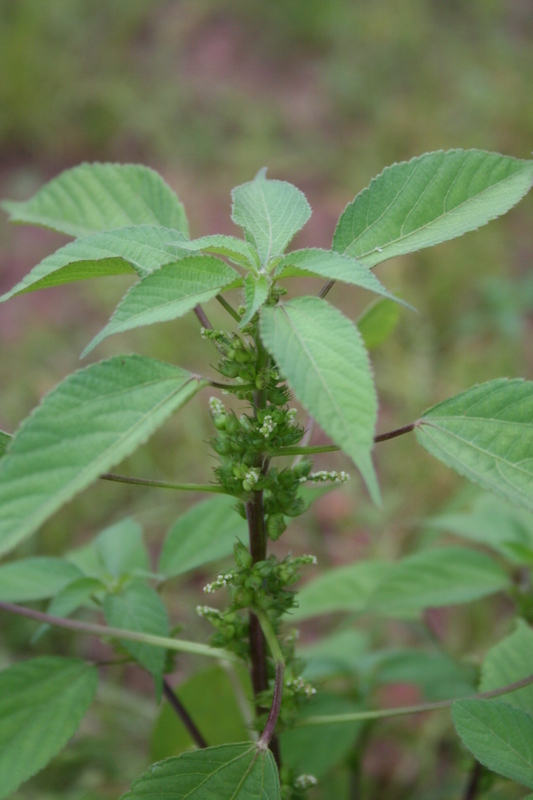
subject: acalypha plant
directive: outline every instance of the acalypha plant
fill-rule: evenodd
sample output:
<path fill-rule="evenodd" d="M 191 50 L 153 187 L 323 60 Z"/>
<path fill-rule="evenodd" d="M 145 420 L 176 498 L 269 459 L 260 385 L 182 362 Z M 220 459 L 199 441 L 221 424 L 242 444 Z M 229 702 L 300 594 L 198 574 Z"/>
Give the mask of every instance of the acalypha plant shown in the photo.
<path fill-rule="evenodd" d="M 27 201 L 2 204 L 15 223 L 45 226 L 74 239 L 46 258 L 1 299 L 84 279 L 129 273 L 137 279 L 122 298 L 107 325 L 86 347 L 83 356 L 110 335 L 195 313 L 200 334 L 212 348 L 213 375 L 200 374 L 140 354 L 115 356 L 77 370 L 49 392 L 13 435 L 0 432 L 0 554 L 11 553 L 76 495 L 99 478 L 211 495 L 177 519 L 161 546 L 158 564 L 151 564 L 138 522 L 127 518 L 99 533 L 90 544 L 59 557 L 16 557 L 0 566 L 0 609 L 40 622 L 39 637 L 52 625 L 100 638 L 153 676 L 157 703 L 163 696 L 189 732 L 188 744 L 142 773 L 124 797 L 175 800 L 300 798 L 339 763 L 360 753 L 375 719 L 450 707 L 459 739 L 484 768 L 533 789 L 533 598 L 530 574 L 533 562 L 533 382 L 515 378 L 491 380 L 443 400 L 397 430 L 376 432 L 378 402 L 368 350 L 387 336 L 398 305 L 410 305 L 387 290 L 372 270 L 383 261 L 455 238 L 510 210 L 529 190 L 533 180 L 533 162 L 477 150 L 434 152 L 387 168 L 347 205 L 336 226 L 331 249 L 286 249 L 312 213 L 304 194 L 288 182 L 268 179 L 265 170 L 232 191 L 232 219 L 243 236 L 211 235 L 191 240 L 183 203 L 156 172 L 139 165 L 83 164 L 60 174 Z M 433 456 L 483 489 L 471 510 L 433 519 L 434 528 L 470 540 L 470 545 L 426 546 L 395 562 L 364 560 L 309 576 L 301 593 L 294 588 L 302 572 L 314 569 L 314 555 L 295 556 L 271 546 L 318 495 L 348 480 L 345 458 L 334 471 L 314 467 L 321 453 L 340 451 L 355 465 L 352 481 L 361 480 L 375 504 L 381 503 L 372 449 L 409 432 Z M 403 661 L 429 676 L 435 669 L 457 693 L 443 697 L 430 688 L 425 703 L 410 708 L 374 709 L 372 690 L 385 680 L 387 655 L 370 652 L 356 624 L 360 612 L 399 620 L 416 618 L 425 608 L 470 602 L 499 592 L 507 593 L 516 608 L 516 629 L 486 653 L 480 674 L 444 655 L 415 648 L 403 653 Z M 79 658 L 40 656 L 20 661 L 0 673 L 0 798 L 8 797 L 66 746 L 96 695 L 99 665 Z M 188 401 L 209 402 L 215 468 L 207 484 L 178 484 L 109 473 Z M 181 652 L 215 661 L 205 675 L 232 674 L 235 715 L 240 715 L 242 734 L 215 744 L 167 678 Z M 176 637 L 160 590 L 171 580 L 222 558 L 223 569 L 208 581 L 197 613 L 213 627 L 210 643 L 188 638 Z M 378 296 L 356 322 L 334 307 L 326 296 L 336 281 Z M 311 645 L 299 645 L 294 623 L 334 611 L 343 622 Z M 205 305 L 217 300 L 227 312 L 227 328 L 214 329 Z M 295 277 L 323 280 L 314 295 L 294 296 Z M 310 445 L 310 433 L 316 423 L 332 444 Z M 26 604 L 47 601 L 46 613 Z"/>

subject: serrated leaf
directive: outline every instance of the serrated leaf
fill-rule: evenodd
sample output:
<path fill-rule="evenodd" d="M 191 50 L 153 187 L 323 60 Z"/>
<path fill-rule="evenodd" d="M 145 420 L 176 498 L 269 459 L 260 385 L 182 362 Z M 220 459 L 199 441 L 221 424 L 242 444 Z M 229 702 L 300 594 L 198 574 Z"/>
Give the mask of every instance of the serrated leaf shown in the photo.
<path fill-rule="evenodd" d="M 459 236 L 477 228 L 509 210 L 530 190 L 533 180 L 533 162 L 478 150 L 452 150 L 431 153 L 388 167 L 348 204 L 337 225 L 333 242 L 333 249 L 356 257 L 369 268 L 394 256 L 416 251 Z"/>
<path fill-rule="evenodd" d="M 265 275 L 256 275 L 249 273 L 244 280 L 244 289 L 246 304 L 246 311 L 239 324 L 241 327 L 249 322 L 255 314 L 268 298 L 269 290 L 269 282 Z"/>
<path fill-rule="evenodd" d="M 343 451 L 349 455 L 360 470 L 374 501 L 379 502 L 379 489 L 371 458 L 377 413 L 377 400 L 369 358 L 359 333 L 354 324 L 339 311 L 320 298 L 301 297 L 276 306 L 262 308 L 260 328 L 262 340 L 297 398 L 323 429 Z"/>
<path fill-rule="evenodd" d="M 495 561 L 487 555 L 470 549 L 458 547 L 442 547 L 421 551 L 394 563 L 384 581 L 378 585 L 369 599 L 365 610 L 394 618 L 416 616 L 425 608 L 445 606 L 469 602 L 509 588 L 511 583 L 505 570 Z"/>
<path fill-rule="evenodd" d="M 256 268 L 260 267 L 257 253 L 253 247 L 246 241 L 232 236 L 216 234 L 214 235 L 209 235 L 190 241 L 187 246 L 189 250 L 200 251 L 206 253 L 212 253 L 224 256 L 235 263 L 247 268 Z"/>
<path fill-rule="evenodd" d="M 400 310 L 397 303 L 387 299 L 375 301 L 361 314 L 356 323 L 365 345 L 368 350 L 376 349 L 388 339 L 396 327 L 400 317 Z"/>
<path fill-rule="evenodd" d="M 298 607 L 291 611 L 291 618 L 297 620 L 324 614 L 343 611 L 355 613 L 363 610 L 376 587 L 381 581 L 385 580 L 391 567 L 389 563 L 383 561 L 362 561 L 332 569 L 315 579 L 305 584 L 298 594 Z"/>
<path fill-rule="evenodd" d="M 12 437 L 8 434 L 0 430 L 0 459 L 5 455 L 8 445 L 10 442 Z"/>
<path fill-rule="evenodd" d="M 444 463 L 472 481 L 514 503 L 533 511 L 533 381 L 497 379 L 474 387 L 433 407 L 424 413 L 416 429 L 416 435 L 419 442 L 429 452 Z"/>
<path fill-rule="evenodd" d="M 0 673 L 0 799 L 11 795 L 21 783 L 39 771 L 63 748 L 74 733 L 95 695 L 98 677 L 96 668 L 78 659 L 51 657 L 41 657 L 20 663 Z"/>
<path fill-rule="evenodd" d="M 120 593 L 106 595 L 104 602 L 104 613 L 107 623 L 113 627 L 165 637 L 169 637 L 169 622 L 166 608 L 158 593 L 144 582 L 136 581 L 125 586 Z M 127 640 L 120 640 L 121 645 L 146 669 L 154 676 L 158 697 L 161 692 L 166 653 L 164 649 L 157 647 Z"/>
<path fill-rule="evenodd" d="M 221 495 L 198 503 L 177 519 L 170 529 L 164 542 L 157 571 L 168 577 L 175 577 L 212 561 L 223 558 L 232 554 L 236 539 L 247 540 L 248 530 L 246 521 L 234 510 L 235 498 Z"/>
<path fill-rule="evenodd" d="M 254 743 L 246 742 L 238 744 L 230 744 L 184 753 L 177 757 L 167 759 L 151 766 L 145 774 L 133 783 L 131 791 L 122 796 L 122 800 L 154 800 L 163 796 L 168 800 L 205 800 L 209 798 L 220 798 L 226 800 L 280 800 L 279 779 L 274 759 L 270 750 L 260 749 Z"/>
<path fill-rule="evenodd" d="M 86 163 L 65 171 L 41 188 L 30 200 L 23 202 L 3 201 L 2 206 L 9 214 L 13 222 L 43 226 L 77 237 L 125 226 L 147 224 L 173 228 L 188 236 L 188 224 L 183 206 L 176 195 L 158 174 L 150 168 L 140 165 L 104 163 Z"/>
<path fill-rule="evenodd" d="M 69 376 L 46 396 L 39 407 L 24 421 L 15 436 L 7 454 L 0 462 L 0 552 L 7 552 L 32 533 L 57 510 L 109 469 L 134 451 L 175 411 L 183 405 L 206 383 L 183 369 L 145 357 L 133 356 L 119 356 L 90 366 Z"/>
<path fill-rule="evenodd" d="M 23 293 L 80 280 L 96 277 L 120 274 L 136 274 L 143 277 L 164 264 L 169 263 L 189 254 L 189 248 L 183 247 L 188 243 L 183 234 L 178 231 L 149 225 L 137 225 L 89 235 L 68 244 L 46 258 L 35 267 L 12 289 L 0 297 L 0 302 Z"/>
<path fill-rule="evenodd" d="M 521 783 L 529 788 L 533 788 L 533 718 L 527 713 L 504 702 L 492 700 L 479 700 L 470 699 L 455 702 L 452 707 L 452 714 L 455 727 L 462 741 L 480 763 L 492 770 L 506 777 Z"/>
<path fill-rule="evenodd" d="M 117 307 L 111 319 L 104 329 L 92 340 L 82 353 L 82 358 L 86 355 L 107 336 L 139 327 L 175 319 L 190 311 L 199 303 L 203 303 L 211 299 L 223 288 L 240 281 L 240 276 L 236 271 L 221 260 L 210 256 L 186 256 L 175 263 L 166 264 L 143 278 L 128 291 Z"/>
<path fill-rule="evenodd" d="M 107 572 L 114 577 L 118 578 L 126 574 L 134 574 L 138 572 L 147 572 L 150 568 L 149 556 L 143 540 L 143 532 L 141 526 L 135 520 L 127 518 L 107 528 L 98 534 L 92 544 L 101 559 L 102 565 Z"/>
<path fill-rule="evenodd" d="M 0 566 L 0 600 L 4 602 L 25 602 L 43 599 L 54 596 L 70 583 L 83 576 L 80 570 L 74 565 L 63 559 L 43 556 L 23 559 Z"/>
<path fill-rule="evenodd" d="M 483 692 L 499 688 L 523 679 L 531 675 L 533 668 L 533 630 L 522 620 L 517 618 L 515 631 L 492 647 L 485 656 L 482 666 L 481 677 L 479 689 Z M 520 708 L 529 713 L 533 713 L 533 686 L 530 685 L 507 695 L 503 698 L 506 703 Z"/>
<path fill-rule="evenodd" d="M 408 305 L 388 291 L 368 268 L 356 259 L 331 250 L 324 250 L 316 248 L 291 251 L 278 262 L 275 272 L 276 277 L 320 276 L 330 280 L 340 281 L 363 288 L 390 299 L 397 303 Z"/>
<path fill-rule="evenodd" d="M 270 260 L 281 254 L 297 232 L 305 225 L 311 215 L 311 209 L 304 194 L 293 185 L 283 181 L 262 179 L 252 181 L 237 187 L 232 192 L 232 218 L 235 223 L 244 229 L 247 240 L 255 246 L 258 252 L 261 264 L 265 266 Z"/>

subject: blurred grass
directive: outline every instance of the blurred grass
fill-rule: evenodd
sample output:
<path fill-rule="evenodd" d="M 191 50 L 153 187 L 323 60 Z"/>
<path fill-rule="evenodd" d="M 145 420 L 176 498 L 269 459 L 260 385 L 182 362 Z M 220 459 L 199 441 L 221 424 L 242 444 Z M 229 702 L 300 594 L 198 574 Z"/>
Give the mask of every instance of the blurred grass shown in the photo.
<path fill-rule="evenodd" d="M 477 147 L 528 158 L 532 140 L 533 6 L 526 0 L 329 0 L 182 0 L 46 0 L 0 0 L 0 195 L 25 198 L 52 175 L 83 160 L 143 161 L 159 169 L 187 204 L 193 235 L 232 231 L 229 189 L 268 164 L 270 176 L 291 180 L 307 193 L 315 213 L 297 245 L 329 246 L 335 223 L 345 204 L 387 164 L 438 148 Z M 502 220 L 456 241 L 378 267 L 380 279 L 419 309 L 417 316 L 404 310 L 396 333 L 373 357 L 382 405 L 380 431 L 409 422 L 428 406 L 477 382 L 503 375 L 533 377 L 531 270 L 533 200 L 528 198 Z M 405 437 L 376 449 L 385 500 L 382 510 L 371 507 L 354 474 L 349 491 L 325 498 L 286 534 L 293 552 L 316 551 L 323 566 L 362 557 L 396 557 L 418 545 L 419 529 L 412 523 L 449 501 L 464 484 Z M 79 365 L 78 353 L 110 315 L 126 284 L 120 279 L 50 290 L 14 300 L 0 308 L 0 427 L 12 431 L 46 391 Z M 146 721 L 124 709 L 117 715 L 108 701 L 98 704 L 69 751 L 15 796 L 21 799 L 117 797 L 147 759 Z M 422 798 L 458 796 L 468 761 L 459 751 L 445 718 L 414 723 L 390 723 L 375 734 L 369 752 L 364 796 Z M 48 523 L 20 552 L 62 552 L 126 513 L 139 516 L 155 553 L 168 524 L 193 498 L 103 484 L 91 488 Z M 188 407 L 120 470 L 183 480 L 208 480 L 212 462 L 198 442 L 210 437 L 206 392 L 195 406 Z M 94 358 L 131 349 L 206 371 L 212 358 L 193 317 L 108 340 Z M 477 659 L 508 625 L 510 608 L 492 601 L 439 616 L 438 635 L 452 654 Z M 48 232 L 8 227 L 4 217 L 0 220 L 0 291 L 6 290 L 64 240 Z M 8 620 L 1 660 L 30 656 L 29 623 Z M 170 598 L 173 617 L 193 630 L 196 581 Z M 329 298 L 354 319 L 372 298 L 335 286 Z M 95 653 L 95 647 L 58 633 L 38 645 L 44 651 Z M 364 621 L 376 643 L 410 640 L 401 627 Z M 346 797 L 346 774 L 339 772 L 328 790 Z M 147 689 L 134 670 L 126 671 L 126 685 L 143 693 Z M 109 761 L 105 743 L 123 741 L 119 759 Z M 108 675 L 108 686 L 120 693 L 121 676 Z M 496 785 L 486 797 L 514 797 Z M 330 456 L 322 466 L 338 466 L 340 457 Z M 213 304 L 213 317 L 222 322 L 222 312 Z"/>

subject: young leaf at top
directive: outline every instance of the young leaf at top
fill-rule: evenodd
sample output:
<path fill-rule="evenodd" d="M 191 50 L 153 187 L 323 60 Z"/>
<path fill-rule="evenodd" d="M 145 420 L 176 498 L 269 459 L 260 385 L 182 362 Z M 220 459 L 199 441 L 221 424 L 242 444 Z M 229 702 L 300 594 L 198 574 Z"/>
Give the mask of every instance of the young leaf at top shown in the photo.
<path fill-rule="evenodd" d="M 424 413 L 415 431 L 419 443 L 430 453 L 447 465 L 484 488 L 499 494 L 512 503 L 533 510 L 533 383 L 518 379 L 512 380 L 498 379 L 474 387 L 433 407 Z"/>
<path fill-rule="evenodd" d="M 74 565 L 63 559 L 43 556 L 37 556 L 11 562 L 0 566 L 0 600 L 4 602 L 18 603 L 43 599 L 54 596 L 71 582 L 83 577 L 83 573 Z"/>
<path fill-rule="evenodd" d="M 365 344 L 368 350 L 376 349 L 388 339 L 398 324 L 400 316 L 400 310 L 397 303 L 387 299 L 377 300 L 369 306 L 365 310 L 356 321 L 357 326 Z"/>
<path fill-rule="evenodd" d="M 301 297 L 273 307 L 262 307 L 261 312 L 261 338 L 299 401 L 340 448 L 351 457 L 359 469 L 374 500 L 379 501 L 379 489 L 371 458 L 377 413 L 377 401 L 369 359 L 358 331 L 353 323 L 324 300 L 312 297 Z"/>
<path fill-rule="evenodd" d="M 369 268 L 394 256 L 416 251 L 459 236 L 477 228 L 509 210 L 530 190 L 533 180 L 533 161 L 521 160 L 479 150 L 452 150 L 431 153 L 388 167 L 346 207 L 336 227 L 332 249 L 356 257 Z"/>
<path fill-rule="evenodd" d="M 269 290 L 269 283 L 266 275 L 256 275 L 249 273 L 244 280 L 244 288 L 246 304 L 246 311 L 240 322 L 240 326 L 247 324 L 258 310 L 268 298 Z"/>
<path fill-rule="evenodd" d="M 241 280 L 237 272 L 220 259 L 210 256 L 199 255 L 186 257 L 174 263 L 166 264 L 143 278 L 128 291 L 117 307 L 111 319 L 104 329 L 92 340 L 82 353 L 82 358 L 86 355 L 107 336 L 142 326 L 172 320 L 181 316 L 194 308 L 197 304 L 206 302 L 217 295 L 221 289 L 232 284 L 238 285 Z"/>
<path fill-rule="evenodd" d="M 109 469 L 134 451 L 175 411 L 183 405 L 206 383 L 185 370 L 147 357 L 119 356 L 90 366 L 69 376 L 46 396 L 39 407 L 22 423 L 11 444 L 8 453 L 0 462 L 0 552 L 7 552 L 32 533 L 58 509 Z"/>
<path fill-rule="evenodd" d="M 206 800 L 210 798 L 223 798 L 229 800 L 280 800 L 279 778 L 273 755 L 269 749 L 260 749 L 252 742 L 216 746 L 185 753 L 177 757 L 164 760 L 151 766 L 147 772 L 133 783 L 131 791 L 122 796 L 122 800 L 136 800 L 165 797 L 165 800 Z"/>
<path fill-rule="evenodd" d="M 533 631 L 523 619 L 516 619 L 516 629 L 508 636 L 489 649 L 483 661 L 479 689 L 482 692 L 490 691 L 526 678 L 533 673 Z M 533 715 L 533 685 L 529 685 L 511 693 L 502 698 L 506 703 L 520 708 Z"/>
<path fill-rule="evenodd" d="M 261 178 L 237 187 L 232 191 L 232 218 L 235 223 L 244 229 L 247 240 L 255 246 L 259 255 L 261 264 L 264 268 L 271 259 L 281 255 L 294 236 L 305 224 L 311 215 L 311 209 L 304 194 L 293 185 L 286 182 Z"/>
<path fill-rule="evenodd" d="M 150 224 L 176 229 L 188 237 L 188 223 L 182 203 L 158 173 L 142 165 L 104 163 L 84 164 L 65 171 L 45 185 L 29 200 L 24 202 L 4 201 L 1 206 L 9 213 L 13 222 L 43 226 L 76 237 L 130 225 Z"/>
<path fill-rule="evenodd" d="M 187 246 L 190 251 L 198 251 L 220 255 L 225 257 L 237 264 L 248 269 L 258 269 L 260 265 L 258 260 L 258 256 L 254 248 L 247 241 L 231 236 L 219 234 L 209 235 L 190 241 Z"/>
<path fill-rule="evenodd" d="M 529 788 L 533 788 L 533 718 L 522 710 L 502 701 L 466 699 L 455 702 L 452 707 L 453 720 L 457 733 L 465 745 L 473 754 L 478 761 L 490 769 L 506 777 L 521 783 Z"/>
<path fill-rule="evenodd" d="M 43 768 L 65 745 L 74 733 L 92 701 L 96 692 L 98 676 L 96 668 L 83 661 L 74 658 L 40 657 L 14 665 L 0 673 L 0 798 L 8 798 L 26 780 Z"/>
<path fill-rule="evenodd" d="M 0 459 L 5 455 L 7 447 L 12 437 L 8 434 L 0 430 Z"/>
<path fill-rule="evenodd" d="M 174 577 L 210 562 L 231 555 L 236 539 L 245 541 L 248 535 L 247 522 L 234 512 L 235 501 L 233 497 L 221 495 L 194 505 L 184 514 L 179 517 L 170 529 L 164 542 L 158 566 L 159 573 L 168 577 Z"/>

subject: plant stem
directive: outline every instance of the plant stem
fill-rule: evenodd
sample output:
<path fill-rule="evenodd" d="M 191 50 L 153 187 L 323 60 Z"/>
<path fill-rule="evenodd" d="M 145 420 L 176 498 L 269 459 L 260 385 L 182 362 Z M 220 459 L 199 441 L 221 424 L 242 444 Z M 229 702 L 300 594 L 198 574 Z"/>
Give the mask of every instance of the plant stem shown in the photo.
<path fill-rule="evenodd" d="M 264 729 L 259 741 L 258 746 L 264 749 L 268 747 L 273 737 L 280 711 L 283 691 L 283 684 L 285 665 L 283 654 L 280 647 L 272 624 L 268 615 L 264 610 L 256 608 L 255 613 L 259 622 L 275 663 L 275 680 L 272 704 L 268 718 Z"/>
<path fill-rule="evenodd" d="M 220 485 L 204 484 L 180 484 L 163 481 L 157 481 L 153 480 L 119 475 L 112 473 L 105 473 L 99 477 L 104 480 L 129 484 L 139 485 L 157 488 L 202 492 L 228 494 Z"/>
<path fill-rule="evenodd" d="M 418 424 L 418 422 L 414 422 L 388 432 L 379 435 L 374 438 L 374 443 L 378 443 L 389 440 L 410 432 L 413 431 Z"/>
<path fill-rule="evenodd" d="M 296 726 L 331 724 L 386 718 L 397 716 L 432 711 L 451 707 L 454 703 L 462 700 L 481 699 L 490 699 L 514 692 L 529 685 L 533 684 L 533 673 L 527 677 L 521 680 L 493 690 L 464 697 L 418 705 L 370 711 L 357 712 L 335 715 L 312 716 L 301 719 Z"/>
<path fill-rule="evenodd" d="M 168 701 L 182 722 L 192 738 L 200 749 L 208 747 L 207 743 L 189 714 L 165 678 L 163 681 L 163 691 Z"/>
<path fill-rule="evenodd" d="M 307 455 L 339 451 L 341 448 L 335 445 L 315 445 L 313 446 L 296 446 L 280 448 L 275 455 L 280 456 Z M 373 439 L 375 444 L 392 439 L 412 431 L 417 427 L 418 421 L 376 436 Z"/>
<path fill-rule="evenodd" d="M 225 299 L 222 295 L 216 295 L 216 298 L 218 301 L 233 318 L 238 322 L 240 322 L 241 318 L 238 314 L 233 308 Z"/>
<path fill-rule="evenodd" d="M 479 789 L 480 780 L 482 773 L 482 767 L 480 763 L 476 761 L 473 766 L 469 775 L 468 782 L 465 789 L 463 800 L 474 800 L 475 797 Z"/>
<path fill-rule="evenodd" d="M 201 306 L 198 304 L 193 309 L 198 319 L 204 328 L 209 329 L 214 329 Z"/>
<path fill-rule="evenodd" d="M 324 285 L 318 294 L 319 299 L 320 298 L 324 298 L 328 293 L 334 285 L 336 281 L 334 280 L 330 280 Z"/>
<path fill-rule="evenodd" d="M 239 657 L 235 654 L 221 648 L 215 648 L 199 643 L 183 640 L 164 637 L 96 624 L 58 617 L 24 607 L 0 601 L 0 609 L 23 616 L 36 621 L 95 636 L 116 638 L 148 644 L 170 650 L 195 654 L 225 660 L 239 662 Z"/>

